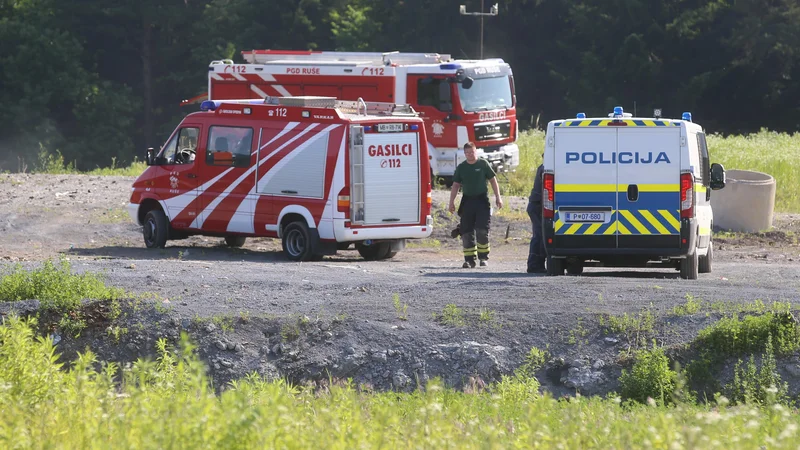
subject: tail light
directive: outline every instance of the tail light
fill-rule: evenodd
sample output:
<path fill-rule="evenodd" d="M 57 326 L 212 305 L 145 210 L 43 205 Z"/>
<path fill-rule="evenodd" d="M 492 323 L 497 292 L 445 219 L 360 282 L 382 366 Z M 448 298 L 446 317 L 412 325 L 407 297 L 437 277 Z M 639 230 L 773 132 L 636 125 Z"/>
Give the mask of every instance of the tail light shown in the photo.
<path fill-rule="evenodd" d="M 693 175 L 690 173 L 683 173 L 680 177 L 680 193 L 681 205 L 680 218 L 690 218 L 694 217 L 694 179 Z"/>
<path fill-rule="evenodd" d="M 550 173 L 545 173 L 543 176 L 542 201 L 544 218 L 554 218 L 554 174 Z"/>
<path fill-rule="evenodd" d="M 427 188 L 426 198 L 426 202 L 429 208 L 431 208 L 430 207 L 432 203 L 432 196 L 431 183 L 428 183 Z"/>
<path fill-rule="evenodd" d="M 343 187 L 340 191 L 337 197 L 337 211 L 347 214 L 350 212 L 350 204 L 349 187 Z"/>

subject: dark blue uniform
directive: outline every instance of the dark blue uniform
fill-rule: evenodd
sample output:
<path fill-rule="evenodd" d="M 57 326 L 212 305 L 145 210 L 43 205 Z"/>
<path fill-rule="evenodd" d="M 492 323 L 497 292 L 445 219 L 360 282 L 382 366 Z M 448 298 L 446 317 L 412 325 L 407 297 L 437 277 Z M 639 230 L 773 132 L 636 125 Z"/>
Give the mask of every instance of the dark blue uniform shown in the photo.
<path fill-rule="evenodd" d="M 542 189 L 543 165 L 539 165 L 536 173 L 533 187 L 529 199 L 527 211 L 532 223 L 532 238 L 530 242 L 529 253 L 527 263 L 527 272 L 532 273 L 543 272 L 545 268 L 546 251 L 544 245 L 542 223 Z"/>

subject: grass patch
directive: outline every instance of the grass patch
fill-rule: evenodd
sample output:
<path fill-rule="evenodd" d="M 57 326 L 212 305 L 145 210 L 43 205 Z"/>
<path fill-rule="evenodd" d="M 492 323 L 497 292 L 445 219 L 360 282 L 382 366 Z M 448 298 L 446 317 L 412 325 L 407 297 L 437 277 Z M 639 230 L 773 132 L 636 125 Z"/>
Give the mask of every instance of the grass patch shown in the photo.
<path fill-rule="evenodd" d="M 123 290 L 106 286 L 101 276 L 92 273 L 74 274 L 69 261 L 62 257 L 58 264 L 50 260 L 44 262 L 40 268 L 31 270 L 26 270 L 19 264 L 12 266 L 11 271 L 0 278 L 0 301 L 16 301 L 32 299 L 39 299 L 42 310 L 48 310 L 65 313 L 79 308 L 83 299 L 102 300 L 117 300 L 125 295 Z"/>
<path fill-rule="evenodd" d="M 84 352 L 68 370 L 57 362 L 54 344 L 48 339 L 36 339 L 31 326 L 13 317 L 0 327 L 0 436 L 6 447 L 85 448 L 101 442 L 114 443 L 113 448 L 173 448 L 179 442 L 181 448 L 530 448 L 534 447 L 557 448 L 789 448 L 795 446 L 800 416 L 779 405 L 767 408 L 756 404 L 731 407 L 723 396 L 710 405 L 681 404 L 677 407 L 620 404 L 620 398 L 579 397 L 559 399 L 539 394 L 536 378 L 507 377 L 471 394 L 446 388 L 435 379 L 416 392 L 369 393 L 338 379 L 319 389 L 291 385 L 282 380 L 271 381 L 254 374 L 231 383 L 217 396 L 209 386 L 206 369 L 185 337 L 177 349 L 170 348 L 163 339 L 157 342 L 157 357 L 154 361 L 140 360 L 127 369 L 113 364 L 101 365 L 93 354 Z"/>
<path fill-rule="evenodd" d="M 645 311 L 640 313 L 632 314 L 625 313 L 621 316 L 603 315 L 599 316 L 599 324 L 606 334 L 615 334 L 624 336 L 628 343 L 634 347 L 640 346 L 645 344 L 654 332 L 655 324 L 655 315 L 649 311 Z"/>
<path fill-rule="evenodd" d="M 404 321 L 408 319 L 407 312 L 408 304 L 404 303 L 401 304 L 399 294 L 395 293 L 393 296 L 393 304 L 396 314 L 397 318 Z"/>
<path fill-rule="evenodd" d="M 620 379 L 621 393 L 624 398 L 647 404 L 649 398 L 663 405 L 671 401 L 671 396 L 675 389 L 676 372 L 670 369 L 669 360 L 662 347 L 657 347 L 654 341 L 651 349 L 643 349 L 636 352 L 634 358 L 634 363 L 630 371 L 623 370 Z"/>
<path fill-rule="evenodd" d="M 439 239 L 426 238 L 424 239 L 413 239 L 407 240 L 406 245 L 407 248 L 428 248 L 439 249 L 443 246 Z"/>
<path fill-rule="evenodd" d="M 760 132 L 743 136 L 734 136 L 724 137 L 717 135 L 708 136 L 708 144 L 711 161 L 723 164 L 726 169 L 744 169 L 767 173 L 776 179 L 776 187 L 775 210 L 783 212 L 800 212 L 800 133 L 791 134 L 772 132 L 762 129 Z"/>
<path fill-rule="evenodd" d="M 800 348 L 800 329 L 794 316 L 789 312 L 777 313 L 769 312 L 759 316 L 748 315 L 740 319 L 737 313 L 730 317 L 721 319 L 715 324 L 700 331 L 695 341 L 699 346 L 707 351 L 720 357 L 738 356 L 746 353 L 761 352 L 766 351 L 766 345 L 770 336 L 773 342 L 775 352 L 782 355 L 791 353 Z"/>
<path fill-rule="evenodd" d="M 465 326 L 466 322 L 463 309 L 454 304 L 447 304 L 444 308 L 441 314 L 434 313 L 434 319 L 445 325 L 448 325 L 458 327 Z"/>
<path fill-rule="evenodd" d="M 685 294 L 686 301 L 684 304 L 673 307 L 673 314 L 677 316 L 682 316 L 691 315 L 695 314 L 699 312 L 702 306 L 702 301 L 694 298 L 691 294 Z"/>
<path fill-rule="evenodd" d="M 104 224 L 108 224 L 125 223 L 130 221 L 130 217 L 127 211 L 123 208 L 114 208 L 106 211 L 95 213 L 95 220 L 99 223 Z"/>

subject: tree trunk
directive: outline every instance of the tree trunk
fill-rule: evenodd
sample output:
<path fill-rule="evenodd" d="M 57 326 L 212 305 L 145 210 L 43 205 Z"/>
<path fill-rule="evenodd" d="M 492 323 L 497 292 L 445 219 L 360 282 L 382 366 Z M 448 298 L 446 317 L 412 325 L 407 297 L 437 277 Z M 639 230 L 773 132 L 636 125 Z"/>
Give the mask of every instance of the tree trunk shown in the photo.
<path fill-rule="evenodd" d="M 142 54 L 143 95 L 144 103 L 144 135 L 145 147 L 155 147 L 155 140 L 153 132 L 154 127 L 152 114 L 153 108 L 152 75 L 152 55 L 151 50 L 152 26 L 146 18 L 143 20 Z"/>

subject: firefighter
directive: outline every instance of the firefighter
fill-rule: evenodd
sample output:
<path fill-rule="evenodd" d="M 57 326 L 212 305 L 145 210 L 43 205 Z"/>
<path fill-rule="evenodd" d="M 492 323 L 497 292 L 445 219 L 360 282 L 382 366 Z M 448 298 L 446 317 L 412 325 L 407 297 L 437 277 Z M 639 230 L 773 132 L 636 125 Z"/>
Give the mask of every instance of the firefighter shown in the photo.
<path fill-rule="evenodd" d="M 460 216 L 460 233 L 462 238 L 464 259 L 463 268 L 475 268 L 477 257 L 481 266 L 487 266 L 488 257 L 490 249 L 489 242 L 489 234 L 491 215 L 491 207 L 488 197 L 487 180 L 491 183 L 495 196 L 496 205 L 499 210 L 503 205 L 495 173 L 487 161 L 476 157 L 475 146 L 471 141 L 464 145 L 465 161 L 459 164 L 454 173 L 449 205 L 449 209 L 451 213 L 455 212 L 455 199 L 459 191 L 463 187 L 461 203 L 459 208 Z"/>
<path fill-rule="evenodd" d="M 543 163 L 537 169 L 532 190 L 528 201 L 527 212 L 532 224 L 532 238 L 530 242 L 529 253 L 527 263 L 527 273 L 546 273 L 545 267 L 546 253 L 544 244 L 542 222 L 542 189 Z"/>

